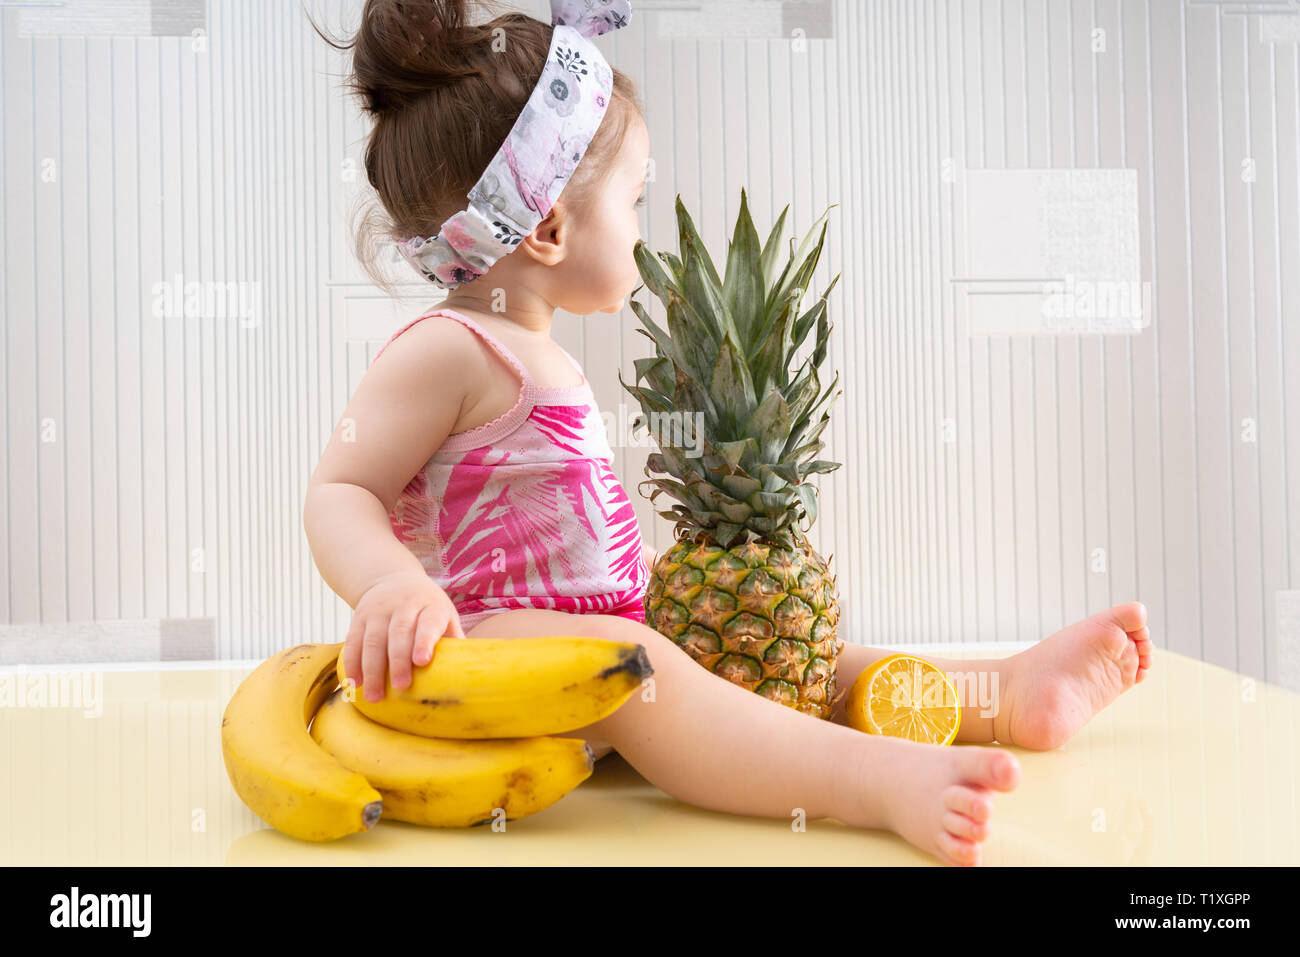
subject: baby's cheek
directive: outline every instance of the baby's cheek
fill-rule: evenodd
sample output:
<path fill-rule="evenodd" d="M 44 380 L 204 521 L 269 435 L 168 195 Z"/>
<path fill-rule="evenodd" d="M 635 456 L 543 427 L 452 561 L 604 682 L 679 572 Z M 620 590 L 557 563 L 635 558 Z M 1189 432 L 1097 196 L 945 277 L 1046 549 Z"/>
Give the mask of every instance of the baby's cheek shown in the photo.
<path fill-rule="evenodd" d="M 643 239 L 638 230 L 633 233 L 630 241 L 626 246 L 625 262 L 628 269 L 634 274 L 639 274 L 635 258 L 635 250 L 636 244 Z"/>
<path fill-rule="evenodd" d="M 640 272 L 633 255 L 627 258 L 627 264 L 623 279 L 624 279 L 624 285 L 629 288 L 633 288 L 641 282 Z"/>

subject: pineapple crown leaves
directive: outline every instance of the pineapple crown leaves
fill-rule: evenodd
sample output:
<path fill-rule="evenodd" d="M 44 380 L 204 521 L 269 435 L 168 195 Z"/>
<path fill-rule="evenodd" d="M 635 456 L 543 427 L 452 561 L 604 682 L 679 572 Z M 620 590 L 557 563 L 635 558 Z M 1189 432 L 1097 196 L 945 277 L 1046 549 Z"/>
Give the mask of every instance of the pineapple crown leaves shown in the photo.
<path fill-rule="evenodd" d="M 789 242 L 787 259 L 777 274 L 788 205 L 761 247 L 744 191 L 721 279 L 679 195 L 676 202 L 679 253 L 652 253 L 642 240 L 633 251 L 645 287 L 665 306 L 666 328 L 657 325 L 639 301 L 630 302 L 655 350 L 654 356 L 635 360 L 635 384 L 619 383 L 637 398 L 659 446 L 646 463 L 651 502 L 666 493 L 679 503 L 658 513 L 677 522 L 677 535 L 707 532 L 725 548 L 759 538 L 793 548 L 817 517 L 817 495 L 807 476 L 832 471 L 841 464 L 814 458 L 823 447 L 820 437 L 829 421 L 828 405 L 837 395 L 838 374 L 823 392 L 818 370 L 827 357 L 830 330 L 827 299 L 840 278 L 837 274 L 810 310 L 800 313 L 800 304 L 816 269 L 825 240 L 829 206 L 799 243 Z M 790 365 L 814 328 L 813 351 L 792 374 Z M 683 442 L 665 441 L 664 425 L 671 425 Z"/>

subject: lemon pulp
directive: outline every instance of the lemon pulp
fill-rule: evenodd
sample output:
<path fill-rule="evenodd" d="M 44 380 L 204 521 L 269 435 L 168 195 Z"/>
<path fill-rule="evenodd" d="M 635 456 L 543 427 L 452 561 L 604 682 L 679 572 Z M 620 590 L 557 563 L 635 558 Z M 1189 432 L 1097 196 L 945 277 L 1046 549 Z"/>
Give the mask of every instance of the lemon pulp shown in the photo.
<path fill-rule="evenodd" d="M 892 654 L 881 659 L 862 672 L 854 683 L 846 703 L 846 714 L 849 725 L 857 730 L 924 743 L 947 745 L 954 740 L 960 725 L 960 707 L 955 687 L 942 670 L 928 661 L 908 654 Z"/>

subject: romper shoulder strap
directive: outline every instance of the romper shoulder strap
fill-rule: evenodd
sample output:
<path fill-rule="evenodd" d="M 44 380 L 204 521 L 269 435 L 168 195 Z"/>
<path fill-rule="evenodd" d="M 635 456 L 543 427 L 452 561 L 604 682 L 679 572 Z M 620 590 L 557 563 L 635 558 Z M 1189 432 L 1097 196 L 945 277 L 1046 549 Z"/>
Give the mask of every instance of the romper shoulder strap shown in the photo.
<path fill-rule="evenodd" d="M 507 346 L 471 318 L 453 310 L 437 309 L 426 315 L 441 315 L 459 322 L 478 335 L 512 367 L 520 378 L 521 388 L 514 407 L 492 421 L 464 432 L 454 434 L 445 441 L 442 448 L 449 450 L 467 450 L 492 444 L 506 437 L 526 421 L 532 410 L 537 399 L 537 386 L 524 365 Z"/>
<path fill-rule="evenodd" d="M 436 310 L 429 315 L 439 315 L 454 319 L 473 331 L 498 353 L 516 372 L 520 376 L 522 383 L 530 388 L 534 386 L 532 378 L 524 365 L 512 351 L 500 340 L 485 329 L 482 325 L 465 315 L 452 310 Z"/>

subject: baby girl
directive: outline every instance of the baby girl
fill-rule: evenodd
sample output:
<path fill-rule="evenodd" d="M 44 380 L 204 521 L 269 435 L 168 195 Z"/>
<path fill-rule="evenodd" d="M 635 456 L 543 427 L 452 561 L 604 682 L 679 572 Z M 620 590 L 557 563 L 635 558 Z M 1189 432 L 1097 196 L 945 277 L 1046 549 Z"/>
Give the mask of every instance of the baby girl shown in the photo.
<path fill-rule="evenodd" d="M 796 810 L 856 827 L 889 829 L 945 863 L 975 865 L 992 826 L 993 796 L 1017 787 L 1021 771 L 1015 755 L 995 747 L 939 746 L 862 733 L 847 726 L 841 699 L 828 721 L 774 703 L 709 672 L 644 621 L 643 601 L 653 554 L 644 546 L 630 500 L 611 468 L 612 456 L 592 390 L 577 361 L 551 338 L 554 311 L 618 316 L 641 278 L 633 257 L 650 153 L 648 130 L 630 80 L 607 66 L 590 38 L 628 23 L 627 0 L 552 0 L 553 26 L 516 13 L 473 26 L 469 0 L 368 0 L 353 41 L 353 85 L 373 121 L 364 163 L 383 210 L 368 218 L 357 247 L 373 276 L 376 240 L 391 237 L 418 274 L 450 292 L 438 307 L 407 324 L 385 344 L 361 380 L 310 480 L 303 520 L 318 570 L 354 611 L 343 654 L 346 671 L 371 701 L 410 684 L 412 668 L 429 662 L 439 637 L 576 635 L 641 644 L 654 668 L 655 695 L 633 695 L 615 714 L 567 736 L 587 739 L 598 756 L 615 749 L 650 782 L 681 801 L 712 810 L 789 820 Z M 1009 658 L 970 661 L 929 658 L 939 668 L 985 679 L 960 683 L 960 743 L 1055 749 L 1148 671 L 1152 648 L 1143 605 L 1133 602 L 1101 611 Z M 847 641 L 838 659 L 841 690 L 888 651 Z M 996 689 L 996 702 L 976 700 L 980 689 Z"/>

